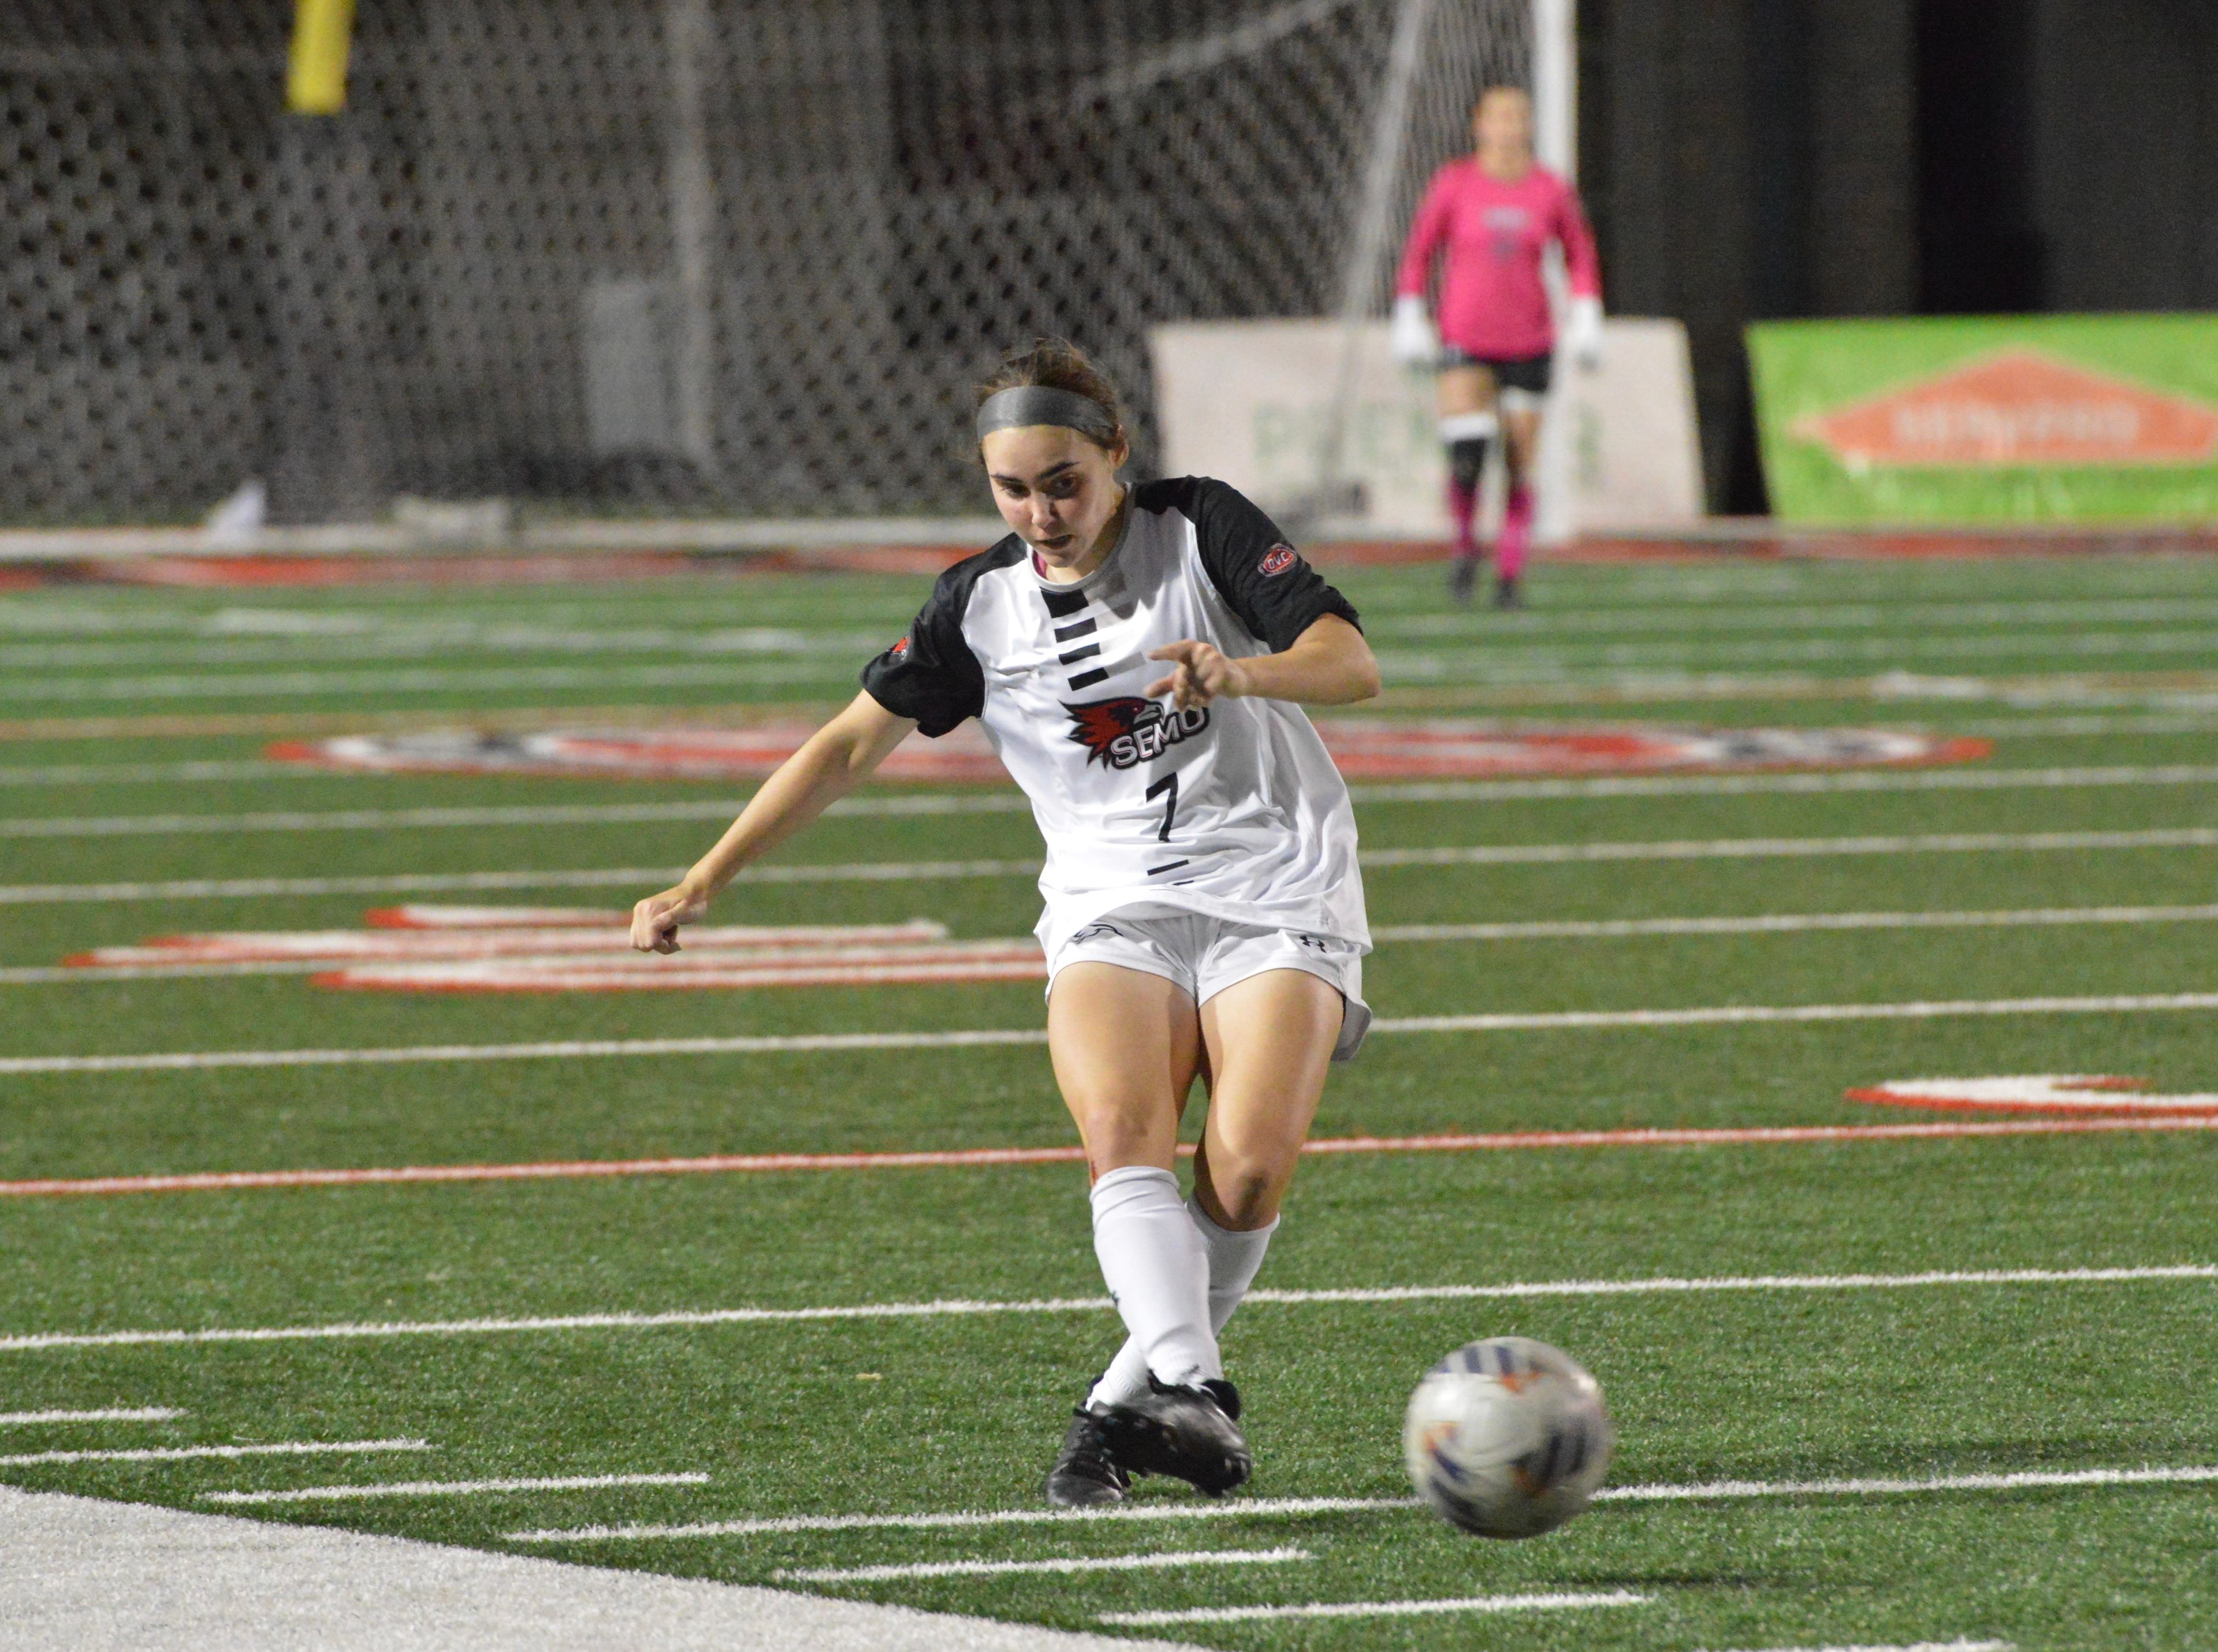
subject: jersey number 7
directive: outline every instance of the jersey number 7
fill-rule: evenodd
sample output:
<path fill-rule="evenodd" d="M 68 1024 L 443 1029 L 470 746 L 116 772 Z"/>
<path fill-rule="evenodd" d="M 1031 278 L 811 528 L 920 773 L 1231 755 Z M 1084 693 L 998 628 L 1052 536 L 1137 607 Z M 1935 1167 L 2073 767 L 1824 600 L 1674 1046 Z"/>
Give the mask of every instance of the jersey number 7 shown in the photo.
<path fill-rule="evenodd" d="M 1144 795 L 1145 800 L 1151 801 L 1160 795 L 1168 794 L 1162 822 L 1157 834 L 1158 841 L 1166 842 L 1169 840 L 1178 801 L 1178 776 L 1174 770 L 1149 786 Z"/>

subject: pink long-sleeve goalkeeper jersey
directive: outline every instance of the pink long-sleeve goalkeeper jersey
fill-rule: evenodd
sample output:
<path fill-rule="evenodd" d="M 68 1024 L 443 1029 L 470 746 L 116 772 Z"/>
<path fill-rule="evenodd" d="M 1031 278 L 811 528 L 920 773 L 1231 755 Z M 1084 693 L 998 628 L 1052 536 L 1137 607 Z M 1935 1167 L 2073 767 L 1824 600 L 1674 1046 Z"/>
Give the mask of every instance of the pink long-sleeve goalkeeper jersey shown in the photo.
<path fill-rule="evenodd" d="M 1445 266 L 1437 311 L 1437 328 L 1443 342 L 1479 359 L 1513 360 L 1548 354 L 1554 346 L 1554 328 L 1542 275 L 1544 252 L 1550 240 L 1562 244 L 1571 292 L 1576 296 L 1600 296 L 1600 270 L 1593 238 L 1574 189 L 1557 175 L 1536 165 L 1515 184 L 1489 176 L 1471 157 L 1443 165 L 1434 175 L 1411 225 L 1397 284 L 1397 295 L 1423 295 L 1434 257 L 1445 247 Z"/>

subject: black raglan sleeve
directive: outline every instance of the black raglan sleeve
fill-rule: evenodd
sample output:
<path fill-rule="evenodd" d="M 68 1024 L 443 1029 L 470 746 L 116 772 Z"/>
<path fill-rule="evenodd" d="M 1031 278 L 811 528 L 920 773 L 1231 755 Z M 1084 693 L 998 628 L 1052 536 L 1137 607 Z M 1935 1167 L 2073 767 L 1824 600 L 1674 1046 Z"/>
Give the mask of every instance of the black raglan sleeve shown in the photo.
<path fill-rule="evenodd" d="M 1201 557 L 1217 590 L 1250 631 L 1276 653 L 1286 649 L 1318 618 L 1329 613 L 1360 627 L 1357 609 L 1303 559 L 1269 517 L 1228 483 L 1197 477 L 1170 485 L 1188 490 L 1179 507 L 1195 523 Z"/>
<path fill-rule="evenodd" d="M 983 710 L 983 671 L 963 635 L 963 617 L 976 578 L 971 564 L 984 560 L 975 558 L 944 572 L 904 636 L 864 668 L 860 683 L 866 692 L 889 712 L 916 721 L 924 734 L 938 738 Z"/>

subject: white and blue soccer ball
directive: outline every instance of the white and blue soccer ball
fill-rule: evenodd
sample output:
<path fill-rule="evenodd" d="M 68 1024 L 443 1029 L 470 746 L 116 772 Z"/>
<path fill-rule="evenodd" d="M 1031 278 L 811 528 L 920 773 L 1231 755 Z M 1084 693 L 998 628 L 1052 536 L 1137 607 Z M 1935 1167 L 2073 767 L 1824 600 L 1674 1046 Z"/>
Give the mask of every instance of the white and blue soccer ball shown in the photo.
<path fill-rule="evenodd" d="M 1614 1431 L 1596 1380 L 1569 1356 L 1547 1344 L 1521 1337 L 1499 1337 L 1467 1344 L 1430 1369 L 1410 1398 L 1404 1426 L 1405 1457 L 1412 1482 L 1422 1498 L 1450 1523 L 1477 1535 L 1509 1539 L 1536 1537 L 1582 1513 L 1604 1480 Z"/>

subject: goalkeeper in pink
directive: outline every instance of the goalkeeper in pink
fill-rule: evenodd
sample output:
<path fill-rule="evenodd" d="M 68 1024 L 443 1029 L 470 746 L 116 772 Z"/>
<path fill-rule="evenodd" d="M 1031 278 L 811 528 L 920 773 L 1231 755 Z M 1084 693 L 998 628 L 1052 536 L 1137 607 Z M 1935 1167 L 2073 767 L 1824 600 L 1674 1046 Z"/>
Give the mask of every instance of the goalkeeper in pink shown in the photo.
<path fill-rule="evenodd" d="M 1599 267 L 1593 238 L 1572 186 L 1533 160 L 1531 99 L 1519 87 L 1496 86 L 1487 89 L 1471 112 L 1475 153 L 1444 165 L 1434 176 L 1411 226 L 1398 274 L 1392 333 L 1394 354 L 1404 365 L 1437 368 L 1440 431 L 1449 455 L 1449 503 L 1456 535 L 1450 589 L 1459 602 L 1470 600 L 1481 553 L 1473 528 L 1487 442 L 1502 434 L 1509 491 L 1496 553 L 1496 606 L 1519 606 L 1519 582 L 1530 541 L 1533 511 L 1530 486 L 1557 337 L 1541 268 L 1551 241 L 1563 248 L 1571 299 L 1561 343 L 1583 370 L 1599 367 L 1603 331 Z M 1436 333 L 1426 305 L 1435 257 L 1443 255 Z"/>

